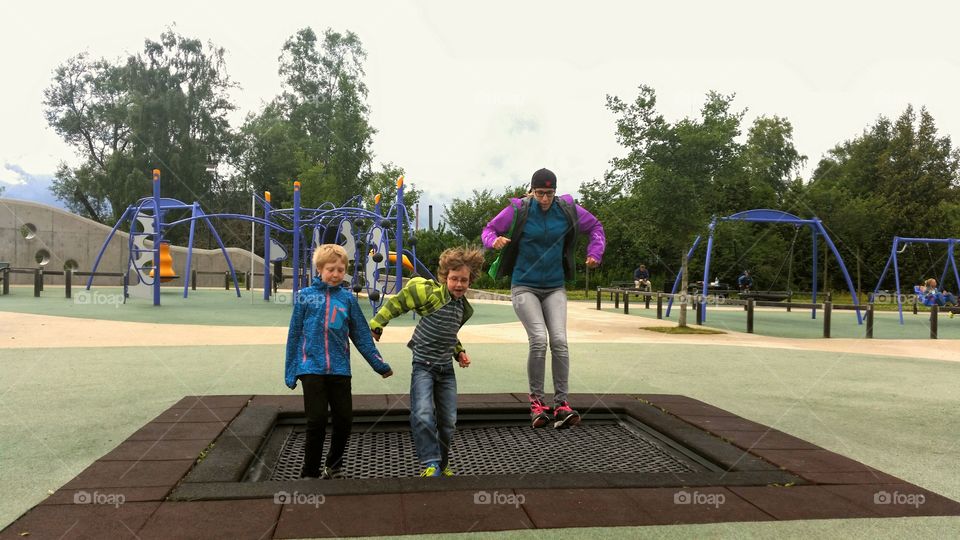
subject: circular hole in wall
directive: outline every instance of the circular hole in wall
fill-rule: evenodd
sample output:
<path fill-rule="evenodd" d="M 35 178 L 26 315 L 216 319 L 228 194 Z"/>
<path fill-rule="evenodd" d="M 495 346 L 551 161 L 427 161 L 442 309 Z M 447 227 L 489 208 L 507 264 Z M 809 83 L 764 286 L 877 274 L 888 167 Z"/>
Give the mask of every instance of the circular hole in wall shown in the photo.
<path fill-rule="evenodd" d="M 26 223 L 21 226 L 20 231 L 22 235 L 25 239 L 30 240 L 36 236 L 37 230 L 36 226 L 31 223 Z"/>
<path fill-rule="evenodd" d="M 64 264 L 63 269 L 64 271 L 69 270 L 74 271 L 78 270 L 79 266 L 79 265 L 75 260 L 71 259 L 68 259 Z"/>
<path fill-rule="evenodd" d="M 37 263 L 41 266 L 47 265 L 50 261 L 50 254 L 46 249 L 42 249 L 37 251 L 35 255 L 35 259 Z"/>

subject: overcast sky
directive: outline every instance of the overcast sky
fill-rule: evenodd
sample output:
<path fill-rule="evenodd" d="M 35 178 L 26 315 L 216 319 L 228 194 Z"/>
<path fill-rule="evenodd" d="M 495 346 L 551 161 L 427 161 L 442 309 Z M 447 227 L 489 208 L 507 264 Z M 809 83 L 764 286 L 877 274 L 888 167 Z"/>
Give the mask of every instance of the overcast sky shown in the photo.
<path fill-rule="evenodd" d="M 32 176 L 51 175 L 60 161 L 77 162 L 76 156 L 47 125 L 42 114 L 42 93 L 57 66 L 79 51 L 113 59 L 141 50 L 145 38 L 157 39 L 168 25 L 183 35 L 209 41 L 226 49 L 226 72 L 243 88 L 233 94 L 240 111 L 232 118 L 234 127 L 281 91 L 276 61 L 283 42 L 300 28 L 351 30 L 359 36 L 368 55 L 365 67 L 374 136 L 375 163 L 391 161 L 406 168 L 407 180 L 426 192 L 425 202 L 443 202 L 481 187 L 501 188 L 526 182 L 536 168 L 547 167 L 556 171 L 561 191 L 575 192 L 581 182 L 602 177 L 612 157 L 623 154 L 614 137 L 614 118 L 605 108 L 605 96 L 612 93 L 632 102 L 639 84 L 648 84 L 658 92 L 659 110 L 671 121 L 696 115 L 708 90 L 736 94 L 735 107 L 748 109 L 744 129 L 759 115 L 787 117 L 795 127 L 795 144 L 810 160 L 808 172 L 833 145 L 857 135 L 880 115 L 896 118 L 908 104 L 928 107 L 941 133 L 960 137 L 960 10 L 954 2 L 873 2 L 844 6 L 838 2 L 806 2 L 778 8 L 776 2 L 674 2 L 653 7 L 646 2 L 303 2 L 259 2 L 255 7 L 193 0 L 146 3 L 136 8 L 134 2 L 71 2 L 64 5 L 4 3 L 0 12 L 0 182 L 16 183 Z"/>

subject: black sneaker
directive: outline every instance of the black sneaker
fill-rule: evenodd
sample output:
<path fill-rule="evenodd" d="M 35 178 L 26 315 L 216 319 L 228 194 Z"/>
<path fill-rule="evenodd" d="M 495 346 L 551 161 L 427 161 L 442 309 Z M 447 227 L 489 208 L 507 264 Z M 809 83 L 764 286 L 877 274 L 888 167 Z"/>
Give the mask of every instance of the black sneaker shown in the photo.
<path fill-rule="evenodd" d="M 302 467 L 300 475 L 300 479 L 304 479 L 306 480 L 313 479 L 317 479 L 321 477 L 322 473 L 320 468 L 307 467 Z"/>
<path fill-rule="evenodd" d="M 546 426 L 551 420 L 550 414 L 552 410 L 544 404 L 540 399 L 531 399 L 531 410 L 532 428 L 540 428 Z"/>
<path fill-rule="evenodd" d="M 321 474 L 324 479 L 340 479 L 344 478 L 342 468 L 338 467 L 324 467 Z"/>
<path fill-rule="evenodd" d="M 578 425 L 580 422 L 581 418 L 578 412 L 572 409 L 566 401 L 565 401 L 555 406 L 553 413 L 554 417 L 554 428 L 559 429 L 567 428 Z"/>

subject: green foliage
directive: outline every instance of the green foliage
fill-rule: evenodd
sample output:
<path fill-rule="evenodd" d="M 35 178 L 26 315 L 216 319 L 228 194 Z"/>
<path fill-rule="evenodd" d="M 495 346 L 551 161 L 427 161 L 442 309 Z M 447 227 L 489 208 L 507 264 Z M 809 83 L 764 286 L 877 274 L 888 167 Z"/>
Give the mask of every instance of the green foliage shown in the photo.
<path fill-rule="evenodd" d="M 631 279 L 633 269 L 641 262 L 647 264 L 655 284 L 673 280 L 682 258 L 697 235 L 705 235 L 711 216 L 723 216 L 754 208 L 776 208 L 790 190 L 793 176 L 805 160 L 796 150 L 792 141 L 792 126 L 785 118 L 760 116 L 751 126 L 744 143 L 740 142 L 743 113 L 732 109 L 733 96 L 709 92 L 697 118 L 685 118 L 672 124 L 656 111 L 656 94 L 651 87 L 641 86 L 633 103 L 608 95 L 607 107 L 617 115 L 616 137 L 626 150 L 626 156 L 614 159 L 603 180 L 587 183 L 582 188 L 583 204 L 602 220 L 607 234 L 608 246 L 600 276 L 612 281 Z M 770 278 L 776 274 L 775 261 L 766 261 L 764 253 L 783 253 L 785 236 L 793 231 L 760 234 L 756 228 L 732 228 L 722 234 L 732 245 L 718 243 L 713 262 L 712 276 L 734 280 L 743 266 L 760 266 L 762 275 L 767 273 L 765 266 L 772 266 Z M 701 271 L 703 250 L 691 269 L 693 277 L 699 263 Z M 718 236 L 729 226 L 724 224 L 718 231 Z"/>
<path fill-rule="evenodd" d="M 283 92 L 257 115 L 249 115 L 241 129 L 232 153 L 237 165 L 237 183 L 252 185 L 257 191 L 271 190 L 277 206 L 292 206 L 292 181 L 301 181 L 301 204 L 306 207 L 317 207 L 327 202 L 341 205 L 360 194 L 366 206 L 372 207 L 374 195 L 381 193 L 387 204 L 393 204 L 396 191 L 395 182 L 404 169 L 392 163 L 382 164 L 380 171 L 372 171 L 372 138 L 376 131 L 369 123 L 368 91 L 363 81 L 365 53 L 359 37 L 349 31 L 343 34 L 327 29 L 320 37 L 309 27 L 297 32 L 284 43 L 279 61 L 279 72 L 283 82 Z M 421 193 L 409 182 L 405 187 L 404 203 L 412 210 Z"/>
<path fill-rule="evenodd" d="M 439 266 L 439 256 L 445 249 L 459 245 L 467 244 L 463 238 L 454 233 L 447 230 L 443 223 L 439 227 L 432 231 L 420 229 L 415 236 L 417 240 L 416 251 L 417 258 L 435 275 Z"/>
<path fill-rule="evenodd" d="M 363 198 L 364 202 L 371 208 L 377 194 L 381 195 L 381 204 L 385 211 L 391 205 L 395 204 L 397 192 L 397 179 L 405 174 L 403 168 L 391 163 L 381 164 L 381 170 L 370 174 L 366 176 Z M 405 180 L 403 201 L 407 210 L 412 216 L 416 205 L 420 199 L 421 193 L 414 184 Z"/>
<path fill-rule="evenodd" d="M 186 201 L 201 200 L 216 207 L 212 195 L 217 187 L 217 178 L 205 169 L 225 157 L 231 136 L 226 116 L 234 107 L 227 99 L 227 92 L 233 85 L 224 72 L 223 49 L 168 31 L 162 34 L 159 41 L 146 40 L 142 51 L 121 62 L 91 59 L 85 54 L 74 56 L 56 69 L 53 82 L 44 92 L 45 115 L 49 124 L 84 160 L 76 169 L 61 164 L 52 188 L 53 192 L 69 209 L 102 222 L 117 221 L 128 205 L 150 193 L 151 169 L 161 169 L 164 180 L 164 196 Z"/>
<path fill-rule="evenodd" d="M 909 105 L 894 123 L 882 116 L 859 136 L 836 146 L 818 164 L 811 182 L 794 200 L 793 207 L 818 215 L 830 228 L 831 236 L 853 273 L 859 262 L 863 275 L 863 287 L 873 288 L 888 257 L 893 236 L 940 238 L 955 237 L 960 224 L 957 209 L 960 205 L 960 150 L 953 149 L 949 136 L 938 136 L 933 117 L 923 108 L 918 115 Z M 924 276 L 939 274 L 945 263 L 945 248 L 934 246 L 913 245 L 899 257 L 901 275 L 908 285 Z M 840 286 L 839 275 L 830 280 L 834 286 Z M 893 288 L 892 278 L 888 278 L 886 286 Z"/>
<path fill-rule="evenodd" d="M 501 194 L 495 195 L 492 189 L 472 190 L 472 198 L 460 199 L 456 197 L 444 211 L 444 220 L 451 228 L 453 232 L 473 243 L 479 243 L 482 231 L 488 222 L 507 206 L 510 198 L 522 197 L 527 191 L 527 185 L 518 187 L 506 187 Z"/>
<path fill-rule="evenodd" d="M 363 177 L 369 171 L 372 155 L 370 148 L 375 131 L 368 121 L 369 109 L 366 103 L 367 89 L 362 80 L 363 64 L 366 54 L 358 37 L 350 31 L 343 35 L 327 28 L 321 41 L 310 27 L 299 31 L 285 42 L 280 59 L 279 72 L 284 84 L 284 93 L 276 100 L 298 143 L 297 177 L 302 183 L 303 205 L 318 206 L 326 200 L 338 205 L 363 192 Z"/>
<path fill-rule="evenodd" d="M 259 115 L 248 115 L 234 140 L 234 144 L 231 149 L 231 157 L 237 173 L 232 177 L 236 190 L 251 189 L 262 196 L 264 192 L 270 192 L 273 206 L 279 208 L 292 206 L 292 183 L 299 173 L 302 153 L 296 132 L 291 124 L 287 122 L 280 107 L 275 102 L 267 105 Z"/>

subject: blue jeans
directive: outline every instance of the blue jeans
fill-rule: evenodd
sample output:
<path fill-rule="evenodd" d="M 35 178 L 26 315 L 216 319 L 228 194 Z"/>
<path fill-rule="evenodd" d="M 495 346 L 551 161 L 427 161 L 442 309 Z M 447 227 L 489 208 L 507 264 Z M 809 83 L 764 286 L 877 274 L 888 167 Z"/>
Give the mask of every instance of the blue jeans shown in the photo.
<path fill-rule="evenodd" d="M 955 306 L 958 304 L 956 296 L 951 293 L 947 292 L 945 293 L 938 293 L 936 297 L 936 302 L 939 306 L 943 307 L 949 305 Z"/>
<path fill-rule="evenodd" d="M 442 468 L 447 465 L 456 422 L 457 408 L 457 388 L 453 362 L 442 364 L 414 362 L 412 370 L 410 395 L 411 409 L 410 421 L 413 440 L 420 463 L 425 465 L 431 462 L 439 462 Z"/>

